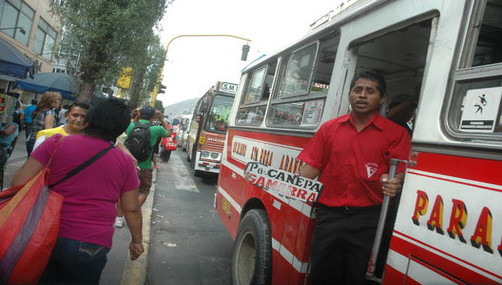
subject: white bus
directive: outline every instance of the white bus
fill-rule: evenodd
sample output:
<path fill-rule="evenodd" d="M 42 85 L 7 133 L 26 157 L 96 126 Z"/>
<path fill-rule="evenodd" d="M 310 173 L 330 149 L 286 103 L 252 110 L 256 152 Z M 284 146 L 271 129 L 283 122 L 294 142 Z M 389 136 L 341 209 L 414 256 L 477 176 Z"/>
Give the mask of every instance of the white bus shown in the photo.
<path fill-rule="evenodd" d="M 349 84 L 355 73 L 372 70 L 385 74 L 387 86 L 387 102 L 404 93 L 414 96 L 418 105 L 412 124 L 412 166 L 408 167 L 390 243 L 390 249 L 381 252 L 386 256 L 383 276 L 375 275 L 385 284 L 502 284 L 502 67 L 502 0 L 365 0 L 349 2 L 341 12 L 326 15 L 324 23 L 316 22 L 316 28 L 293 44 L 252 64 L 243 71 L 237 95 L 231 113 L 216 196 L 216 209 L 235 242 L 232 270 L 234 284 L 305 284 L 309 282 L 309 246 L 315 218 L 311 202 L 272 191 L 248 181 L 245 176 L 246 164 L 256 162 L 279 171 L 294 173 L 302 164 L 295 158 L 323 122 L 349 112 Z M 380 112 L 385 115 L 386 103 Z"/>

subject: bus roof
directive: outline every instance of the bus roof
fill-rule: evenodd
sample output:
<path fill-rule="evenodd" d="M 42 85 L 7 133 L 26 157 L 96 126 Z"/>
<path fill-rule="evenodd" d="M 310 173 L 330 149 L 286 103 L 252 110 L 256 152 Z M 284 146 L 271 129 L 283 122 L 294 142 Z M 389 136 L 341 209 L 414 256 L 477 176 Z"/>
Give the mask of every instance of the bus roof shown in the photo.
<path fill-rule="evenodd" d="M 325 30 L 335 25 L 340 25 L 349 20 L 362 14 L 363 13 L 383 4 L 390 0 L 347 0 L 342 3 L 333 10 L 331 10 L 309 25 L 311 29 L 304 35 L 293 43 L 286 45 L 288 49 L 297 47 L 301 43 L 313 37 L 319 33 L 325 32 Z M 241 70 L 242 74 L 255 66 L 268 59 L 275 56 L 285 50 L 285 47 L 268 55 L 261 55 L 248 65 Z"/>

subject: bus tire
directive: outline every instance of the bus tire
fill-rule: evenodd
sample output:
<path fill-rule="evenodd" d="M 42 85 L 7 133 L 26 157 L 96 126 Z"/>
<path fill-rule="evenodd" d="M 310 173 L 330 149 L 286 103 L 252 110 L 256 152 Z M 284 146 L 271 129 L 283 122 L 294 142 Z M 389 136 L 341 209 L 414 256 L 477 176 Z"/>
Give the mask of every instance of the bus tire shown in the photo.
<path fill-rule="evenodd" d="M 265 210 L 259 209 L 249 210 L 240 223 L 234 247 L 232 262 L 232 277 L 234 285 L 265 285 L 271 283 L 272 263 L 271 228 Z"/>

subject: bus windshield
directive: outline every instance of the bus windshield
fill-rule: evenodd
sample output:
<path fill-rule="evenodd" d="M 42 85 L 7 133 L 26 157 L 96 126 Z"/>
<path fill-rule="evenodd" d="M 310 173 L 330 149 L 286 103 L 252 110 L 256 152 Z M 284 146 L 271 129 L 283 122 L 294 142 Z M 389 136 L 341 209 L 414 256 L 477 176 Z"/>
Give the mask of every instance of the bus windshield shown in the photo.
<path fill-rule="evenodd" d="M 208 118 L 207 118 L 205 127 L 207 131 L 221 133 L 226 133 L 228 124 L 228 119 L 234 99 L 234 98 L 230 96 L 220 95 L 216 95 L 213 100 L 212 105 L 209 111 Z"/>

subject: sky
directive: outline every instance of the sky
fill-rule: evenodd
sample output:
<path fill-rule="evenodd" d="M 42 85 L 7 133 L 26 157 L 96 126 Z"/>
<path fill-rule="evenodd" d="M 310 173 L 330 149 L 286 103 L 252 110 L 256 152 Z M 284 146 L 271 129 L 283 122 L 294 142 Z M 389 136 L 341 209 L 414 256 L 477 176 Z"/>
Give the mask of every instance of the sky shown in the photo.
<path fill-rule="evenodd" d="M 239 83 L 240 71 L 247 65 L 262 54 L 271 54 L 285 47 L 306 34 L 309 29 L 309 25 L 336 7 L 340 0 L 184 0 L 175 0 L 168 7 L 160 24 L 161 30 L 159 34 L 164 45 L 168 45 L 167 60 L 164 65 L 162 83 L 167 86 L 165 94 L 159 94 L 158 99 L 166 106 L 193 98 L 199 98 L 218 81 Z M 240 61 L 242 46 L 247 43 L 251 46 L 247 61 Z M 201 35 L 221 34 L 231 35 L 252 40 L 249 42 L 231 37 L 214 37 Z M 179 35 L 200 35 L 200 36 L 185 36 L 172 40 Z"/>

